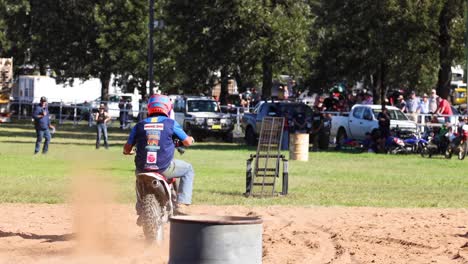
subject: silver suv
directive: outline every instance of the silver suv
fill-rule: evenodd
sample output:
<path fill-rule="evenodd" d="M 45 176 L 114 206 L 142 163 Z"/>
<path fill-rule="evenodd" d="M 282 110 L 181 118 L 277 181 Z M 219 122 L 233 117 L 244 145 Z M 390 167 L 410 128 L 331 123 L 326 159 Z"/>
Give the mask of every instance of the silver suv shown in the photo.
<path fill-rule="evenodd" d="M 178 123 L 181 124 L 186 132 L 197 140 L 202 140 L 211 136 L 217 137 L 229 142 L 232 142 L 232 131 L 234 127 L 233 117 L 230 114 L 222 113 L 218 102 L 208 97 L 195 96 L 193 97 L 183 97 L 181 96 L 174 99 L 174 106 L 175 118 Z"/>

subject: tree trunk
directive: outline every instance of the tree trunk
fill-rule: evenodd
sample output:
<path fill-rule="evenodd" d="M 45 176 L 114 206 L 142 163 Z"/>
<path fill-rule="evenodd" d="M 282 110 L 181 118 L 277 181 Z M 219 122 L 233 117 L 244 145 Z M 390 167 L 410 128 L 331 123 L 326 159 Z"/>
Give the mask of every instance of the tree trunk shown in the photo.
<path fill-rule="evenodd" d="M 386 76 L 386 64 L 383 62 L 381 62 L 379 68 L 379 69 L 376 86 L 377 86 L 377 91 L 379 91 L 379 96 L 377 97 L 374 96 L 374 104 L 379 104 L 379 102 L 382 106 L 382 108 L 385 104 L 386 94 L 385 80 Z"/>
<path fill-rule="evenodd" d="M 109 99 L 109 87 L 110 83 L 111 75 L 110 73 L 102 73 L 100 74 L 101 88 L 101 101 L 108 101 Z"/>
<path fill-rule="evenodd" d="M 147 80 L 143 80 L 142 85 L 140 85 L 138 86 L 141 96 L 142 100 L 143 100 L 147 99 L 148 95 L 147 96 L 146 81 Z"/>
<path fill-rule="evenodd" d="M 272 96 L 272 92 L 271 92 L 273 84 L 272 82 L 273 74 L 273 69 L 271 61 L 269 55 L 264 55 L 262 62 L 263 79 L 262 92 L 262 96 L 265 98 L 269 98 Z"/>
<path fill-rule="evenodd" d="M 234 73 L 234 77 L 236 81 L 238 92 L 243 88 L 244 82 L 243 84 L 242 76 L 239 66 L 237 66 L 237 68 Z"/>
<path fill-rule="evenodd" d="M 453 6 L 451 4 L 452 0 L 447 0 L 439 16 L 439 52 L 440 68 L 438 74 L 438 80 L 436 89 L 439 96 L 447 100 L 449 94 L 451 78 L 451 69 L 452 61 L 451 42 L 452 40 L 450 34 L 454 13 L 449 9 Z"/>
<path fill-rule="evenodd" d="M 219 102 L 220 100 L 221 105 L 226 105 L 226 97 L 228 94 L 228 72 L 225 66 L 221 70 L 221 88 Z"/>

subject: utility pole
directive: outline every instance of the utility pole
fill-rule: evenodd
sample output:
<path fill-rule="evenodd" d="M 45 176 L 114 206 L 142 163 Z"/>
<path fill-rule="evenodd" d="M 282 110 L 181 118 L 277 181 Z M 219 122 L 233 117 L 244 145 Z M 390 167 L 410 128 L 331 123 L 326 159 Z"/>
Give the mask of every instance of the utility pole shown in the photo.
<path fill-rule="evenodd" d="M 148 59 L 148 70 L 149 90 L 149 96 L 153 95 L 154 83 L 153 78 L 154 80 L 153 65 L 153 42 L 154 22 L 154 0 L 149 0 L 149 22 L 148 26 L 149 28 Z"/>
<path fill-rule="evenodd" d="M 465 15 L 465 59 L 466 57 L 465 66 L 464 79 L 466 84 L 468 84 L 468 0 L 466 2 L 464 11 Z M 466 106 L 466 110 L 468 114 L 468 87 L 467 85 L 465 92 Z"/>

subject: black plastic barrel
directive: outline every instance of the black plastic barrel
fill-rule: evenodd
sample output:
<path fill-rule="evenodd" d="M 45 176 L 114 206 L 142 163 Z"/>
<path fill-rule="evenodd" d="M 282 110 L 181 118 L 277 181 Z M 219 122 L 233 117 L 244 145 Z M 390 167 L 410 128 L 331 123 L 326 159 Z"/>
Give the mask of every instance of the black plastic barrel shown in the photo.
<path fill-rule="evenodd" d="M 225 216 L 194 216 L 177 216 L 171 218 L 170 235 L 170 247 L 169 264 L 255 264 L 262 263 L 262 234 L 263 230 L 261 218 L 257 217 Z"/>

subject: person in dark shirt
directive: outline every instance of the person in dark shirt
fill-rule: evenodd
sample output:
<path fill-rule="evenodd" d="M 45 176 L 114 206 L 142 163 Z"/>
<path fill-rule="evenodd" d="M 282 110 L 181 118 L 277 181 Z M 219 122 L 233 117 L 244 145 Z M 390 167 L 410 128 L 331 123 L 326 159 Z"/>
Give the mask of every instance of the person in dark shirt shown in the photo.
<path fill-rule="evenodd" d="M 180 125 L 173 119 L 169 117 L 172 106 L 169 97 L 162 95 L 152 95 L 148 101 L 148 117 L 135 125 L 132 129 L 126 144 L 124 145 L 123 154 L 128 155 L 134 154 L 133 147 L 136 147 L 135 165 L 137 174 L 141 172 L 157 172 L 169 179 L 174 178 L 180 178 L 180 183 L 177 196 L 178 208 L 179 213 L 183 212 L 192 201 L 192 193 L 194 173 L 192 165 L 184 161 L 174 159 L 174 147 L 173 137 L 178 138 L 184 146 L 189 146 L 193 144 L 193 138 L 185 133 Z M 137 212 L 139 215 L 140 202 L 141 201 L 137 201 Z"/>
<path fill-rule="evenodd" d="M 378 115 L 377 117 L 379 128 L 379 130 L 380 134 L 378 139 L 377 140 L 379 143 L 380 151 L 383 151 L 385 147 L 385 143 L 387 139 L 390 135 L 390 116 L 387 109 L 384 104 L 382 110 Z"/>
<path fill-rule="evenodd" d="M 33 114 L 34 123 L 36 132 L 36 142 L 35 147 L 34 154 L 37 154 L 40 150 L 42 139 L 45 138 L 44 144 L 43 146 L 42 153 L 45 154 L 48 152 L 48 149 L 51 138 L 51 134 L 49 129 L 55 130 L 55 127 L 51 125 L 49 115 L 49 111 L 47 105 L 47 101 L 46 97 L 41 97 L 39 104 L 35 106 Z"/>
<path fill-rule="evenodd" d="M 127 122 L 128 114 L 126 107 L 126 102 L 124 98 L 120 98 L 119 104 L 118 105 L 119 109 L 119 113 L 120 129 L 125 129 L 126 127 Z"/>
<path fill-rule="evenodd" d="M 96 144 L 96 149 L 99 149 L 100 145 L 101 138 L 105 139 L 104 140 L 104 144 L 106 149 L 108 149 L 108 138 L 107 127 L 107 123 L 111 118 L 108 113 L 107 113 L 105 108 L 106 108 L 104 104 L 101 104 L 98 111 L 95 115 L 94 119 L 96 122 L 97 131 Z"/>

